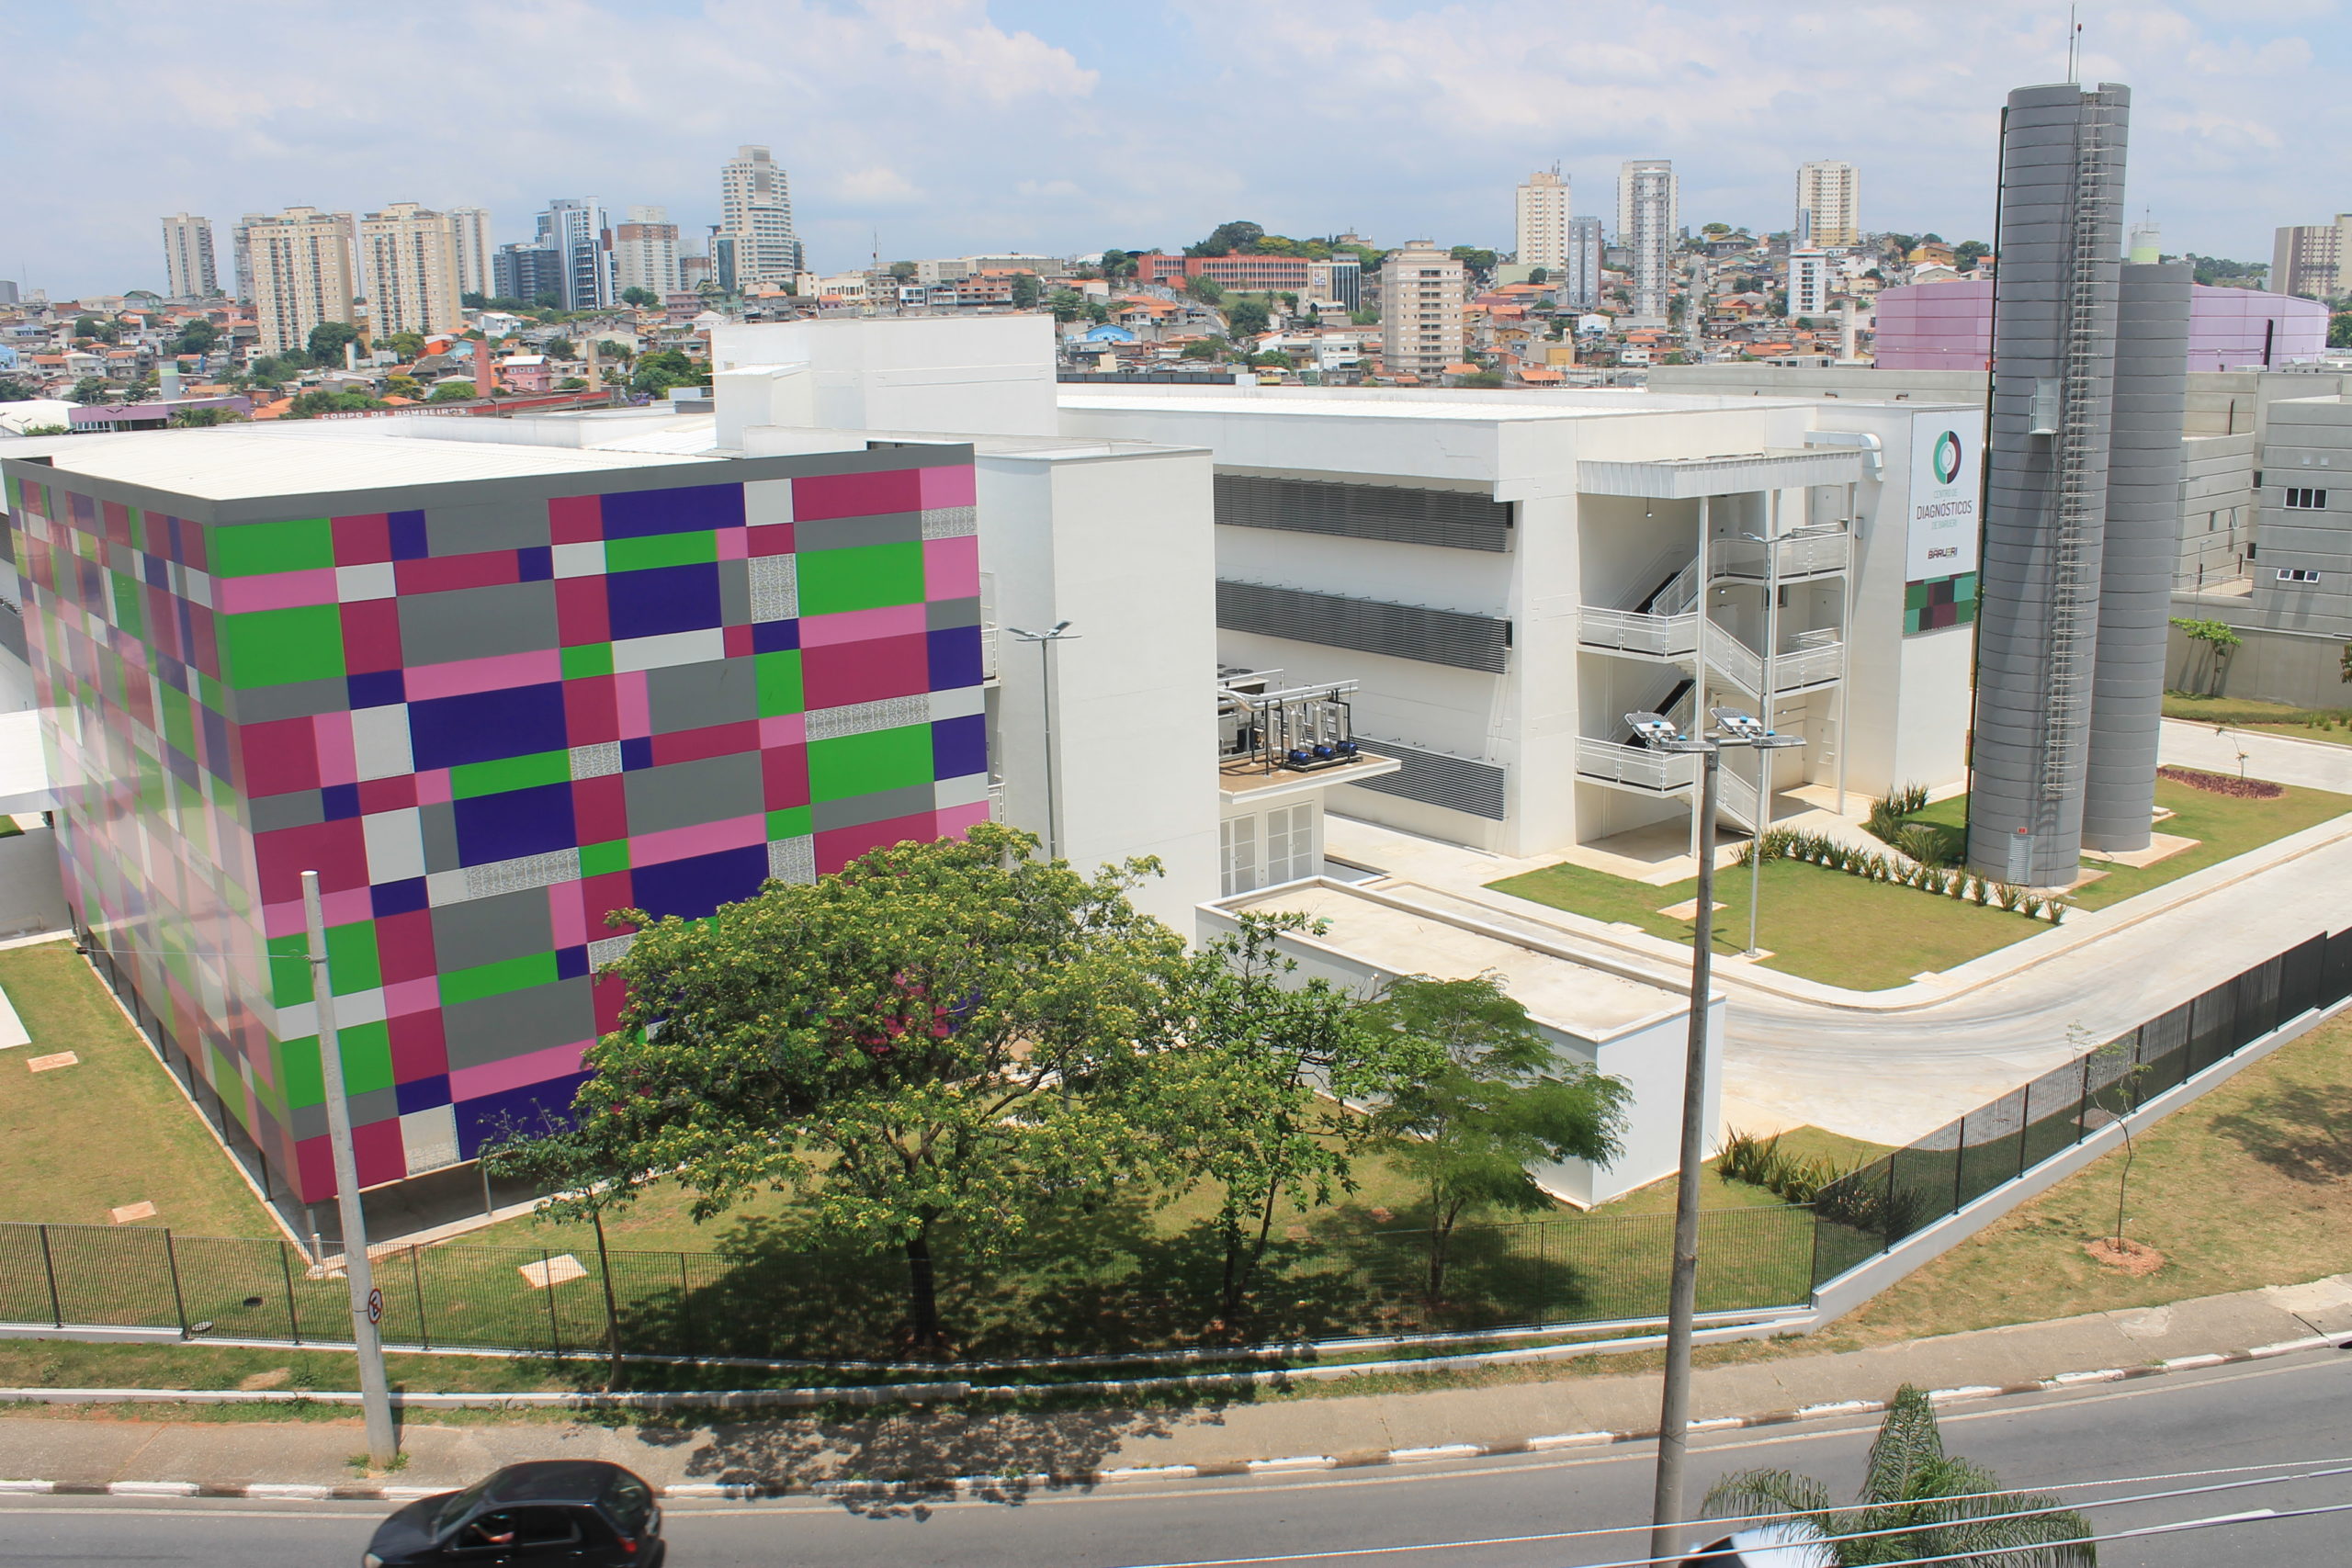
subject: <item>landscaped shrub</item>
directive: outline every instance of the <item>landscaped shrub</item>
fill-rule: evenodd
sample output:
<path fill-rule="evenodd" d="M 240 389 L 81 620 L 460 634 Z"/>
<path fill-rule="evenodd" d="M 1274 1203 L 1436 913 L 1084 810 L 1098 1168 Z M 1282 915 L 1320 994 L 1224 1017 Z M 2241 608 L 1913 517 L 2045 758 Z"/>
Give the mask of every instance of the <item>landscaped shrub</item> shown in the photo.
<path fill-rule="evenodd" d="M 1905 823 L 1898 828 L 1891 842 L 1895 849 L 1924 866 L 1941 867 L 1950 860 L 1945 834 L 1936 827 L 1922 823 Z"/>
<path fill-rule="evenodd" d="M 1719 1176 L 1762 1188 L 1793 1203 L 1811 1203 L 1820 1192 L 1852 1175 L 1854 1170 L 1840 1168 L 1834 1160 L 1823 1156 L 1797 1156 L 1780 1149 L 1780 1134 L 1760 1138 L 1734 1130 L 1729 1132 L 1716 1159 Z"/>
<path fill-rule="evenodd" d="M 2255 799 L 2275 799 L 2284 795 L 2284 786 L 2271 781 L 2239 778 L 2192 769 L 2161 765 L 2156 772 L 2158 777 L 2209 793 L 2231 797 Z"/>
<path fill-rule="evenodd" d="M 1963 871 L 1946 870 L 1916 856 L 1908 863 L 1880 853 L 1868 852 L 1824 835 L 1792 829 L 1770 829 L 1740 848 L 1736 863 L 1744 868 L 1751 866 L 1759 853 L 1765 860 L 1788 859 L 1818 865 L 1890 886 L 1909 887 L 1932 895 L 1973 899 L 1984 908 L 1997 901 L 2001 908 L 2057 924 L 2065 907 L 2057 899 L 2029 897 L 2026 889 L 1968 876 Z M 1939 830 L 1922 825 L 1912 826 L 1934 834 Z"/>

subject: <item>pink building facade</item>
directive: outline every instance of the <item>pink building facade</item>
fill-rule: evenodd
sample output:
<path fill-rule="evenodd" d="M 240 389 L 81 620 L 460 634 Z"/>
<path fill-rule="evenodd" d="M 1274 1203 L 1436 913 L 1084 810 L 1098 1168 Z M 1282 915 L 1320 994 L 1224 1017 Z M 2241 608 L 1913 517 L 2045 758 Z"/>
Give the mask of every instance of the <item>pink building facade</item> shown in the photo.
<path fill-rule="evenodd" d="M 2329 316 L 2325 306 L 2312 300 L 2254 290 L 2193 286 L 2188 368 L 2192 371 L 2234 370 L 2315 360 L 2324 348 Z M 1992 334 L 1993 285 L 1989 282 L 1963 281 L 1882 289 L 1875 301 L 1874 360 L 1880 369 L 1988 370 Z"/>

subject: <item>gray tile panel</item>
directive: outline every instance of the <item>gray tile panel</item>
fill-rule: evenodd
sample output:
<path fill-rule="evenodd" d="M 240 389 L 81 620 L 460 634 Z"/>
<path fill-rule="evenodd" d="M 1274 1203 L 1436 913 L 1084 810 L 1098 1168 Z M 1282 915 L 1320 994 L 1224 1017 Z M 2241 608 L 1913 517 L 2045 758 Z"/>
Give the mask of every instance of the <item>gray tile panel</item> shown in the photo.
<path fill-rule="evenodd" d="M 935 807 L 933 785 L 926 784 L 814 805 L 811 809 L 813 829 L 818 832 L 888 820 L 930 811 Z"/>
<path fill-rule="evenodd" d="M 971 626 L 981 624 L 980 603 L 978 597 L 927 602 L 925 607 L 927 630 L 935 630 Z"/>
<path fill-rule="evenodd" d="M 452 1070 L 481 1066 L 558 1046 L 594 1039 L 595 1033 L 591 979 L 583 977 L 446 1006 L 443 1010 L 448 1063 Z"/>
<path fill-rule="evenodd" d="M 549 649 L 559 645 L 553 581 L 543 581 L 405 596 L 398 600 L 402 645 L 412 665 L 426 658 L 436 663 Z"/>
<path fill-rule="evenodd" d="M 922 536 L 922 512 L 911 512 L 854 517 L 796 521 L 794 539 L 797 547 L 800 552 L 920 540 Z"/>
<path fill-rule="evenodd" d="M 431 912 L 438 970 L 444 973 L 548 951 L 554 947 L 548 900 L 545 892 L 532 888 L 436 907 Z"/>
<path fill-rule="evenodd" d="M 447 802 L 424 805 L 418 808 L 426 871 L 430 873 L 458 870 L 462 863 L 456 828 L 453 804 Z"/>
<path fill-rule="evenodd" d="M 639 835 L 751 815 L 764 809 L 760 754 L 746 752 L 630 772 L 625 777 L 629 832 Z"/>
<path fill-rule="evenodd" d="M 758 698 L 755 670 L 750 659 L 727 659 L 654 669 L 646 672 L 650 725 L 655 733 L 666 734 L 758 717 Z"/>

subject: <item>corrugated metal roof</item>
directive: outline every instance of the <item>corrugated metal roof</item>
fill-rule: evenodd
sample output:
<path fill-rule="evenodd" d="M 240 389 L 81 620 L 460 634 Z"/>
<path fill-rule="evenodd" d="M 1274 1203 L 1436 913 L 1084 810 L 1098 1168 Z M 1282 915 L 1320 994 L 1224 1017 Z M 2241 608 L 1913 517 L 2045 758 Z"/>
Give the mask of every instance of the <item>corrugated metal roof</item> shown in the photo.
<path fill-rule="evenodd" d="M 148 433 L 106 440 L 84 438 L 52 451 L 55 469 L 208 500 L 229 501 L 354 490 L 624 469 L 693 462 L 693 458 L 669 455 L 471 442 L 394 439 L 322 430 L 277 432 L 226 427 L 200 431 Z"/>

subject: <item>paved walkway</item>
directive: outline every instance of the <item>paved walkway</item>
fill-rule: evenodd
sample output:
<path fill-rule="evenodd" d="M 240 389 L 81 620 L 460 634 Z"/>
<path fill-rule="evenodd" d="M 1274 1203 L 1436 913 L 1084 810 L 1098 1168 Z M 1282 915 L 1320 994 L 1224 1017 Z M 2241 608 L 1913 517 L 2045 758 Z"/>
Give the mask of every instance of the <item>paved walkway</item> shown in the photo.
<path fill-rule="evenodd" d="M 2352 927 L 2352 817 L 2312 829 L 2111 908 L 2071 914 L 2064 925 L 1911 985 L 1870 994 L 1846 991 L 1724 958 L 1714 971 L 1728 998 L 1725 1066 L 1726 1120 L 1758 1132 L 1806 1122 L 1886 1145 L 1907 1143 L 2125 1030 L 2322 931 Z M 1328 829 L 1330 853 L 1383 870 L 1443 896 L 1432 901 L 1534 932 L 1598 943 L 1669 986 L 1687 973 L 1688 950 L 1627 926 L 1601 922 L 1489 890 L 1485 884 L 1557 859 L 1510 860 L 1335 817 Z M 2352 749 L 2166 721 L 2162 753 L 2165 762 L 2235 773 L 2243 748 L 2249 775 L 2352 795 Z"/>
<path fill-rule="evenodd" d="M 1657 1378 L 1636 1372 L 1412 1393 L 1295 1398 L 1168 1411 L 1090 1410 L 972 1414 L 892 1410 L 850 1420 L 608 1426 L 556 1422 L 407 1427 L 402 1486 L 459 1486 L 492 1468 L 526 1458 L 596 1457 L 616 1460 L 661 1485 L 1040 1473 L 1076 1475 L 1132 1467 L 1237 1467 L 1251 1461 L 1450 1457 L 1398 1452 L 1459 1445 L 1501 1450 L 1555 1437 L 1601 1442 L 1655 1429 Z M 2352 1274 L 2314 1282 L 1963 1334 L 1839 1354 L 1795 1356 L 1702 1369 L 1694 1382 L 1692 1418 L 1730 1424 L 1889 1397 L 1902 1383 L 1987 1395 L 2019 1385 L 2188 1359 L 2193 1364 L 2352 1331 Z M 63 1406 L 51 1415 L 0 1416 L 0 1482 L 329 1485 L 355 1478 L 347 1461 L 360 1444 L 356 1418 L 294 1423 L 94 1418 Z"/>

